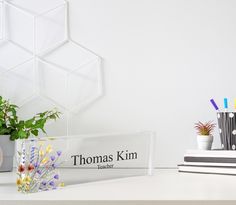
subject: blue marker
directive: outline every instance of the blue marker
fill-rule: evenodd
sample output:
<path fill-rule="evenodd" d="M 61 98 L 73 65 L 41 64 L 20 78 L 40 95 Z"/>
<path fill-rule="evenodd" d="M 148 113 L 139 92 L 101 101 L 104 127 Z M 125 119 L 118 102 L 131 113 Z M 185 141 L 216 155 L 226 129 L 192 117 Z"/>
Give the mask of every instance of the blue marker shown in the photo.
<path fill-rule="evenodd" d="M 226 112 L 228 108 L 228 102 L 227 98 L 224 98 L 224 108 Z"/>

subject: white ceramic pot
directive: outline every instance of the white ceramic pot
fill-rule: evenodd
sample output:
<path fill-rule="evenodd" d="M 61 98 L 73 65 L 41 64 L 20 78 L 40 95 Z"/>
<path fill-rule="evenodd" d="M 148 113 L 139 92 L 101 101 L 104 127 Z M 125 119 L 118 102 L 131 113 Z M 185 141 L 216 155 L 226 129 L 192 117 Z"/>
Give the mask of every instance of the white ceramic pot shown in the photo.
<path fill-rule="evenodd" d="M 15 142 L 10 140 L 10 136 L 8 135 L 0 135 L 0 168 L 0 172 L 5 172 L 12 171 L 13 167 L 13 159 L 15 152 Z"/>
<path fill-rule="evenodd" d="M 198 135 L 197 138 L 198 149 L 203 150 L 211 150 L 213 140 L 213 136 L 211 135 Z"/>

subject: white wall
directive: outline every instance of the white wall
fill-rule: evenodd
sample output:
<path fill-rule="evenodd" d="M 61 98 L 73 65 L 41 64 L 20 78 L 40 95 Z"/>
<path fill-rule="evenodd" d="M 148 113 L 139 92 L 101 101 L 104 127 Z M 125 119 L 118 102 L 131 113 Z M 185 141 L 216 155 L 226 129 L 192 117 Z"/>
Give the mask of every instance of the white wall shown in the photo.
<path fill-rule="evenodd" d="M 236 63 L 235 57 L 236 51 L 236 1 L 229 0 L 104 0 L 69 0 L 70 6 L 70 15 L 71 37 L 82 45 L 92 50 L 103 58 L 103 62 L 105 90 L 105 96 L 90 107 L 78 115 L 73 124 L 73 133 L 90 133 L 121 132 L 141 130 L 153 130 L 157 132 L 157 157 L 156 166 L 175 166 L 182 161 L 184 151 L 189 148 L 196 148 L 196 135 L 193 127 L 195 122 L 199 120 L 216 120 L 215 113 L 209 102 L 210 97 L 214 97 L 221 105 L 224 97 L 234 98 L 235 85 Z M 219 145 L 218 135 L 216 134 L 214 147 Z"/>

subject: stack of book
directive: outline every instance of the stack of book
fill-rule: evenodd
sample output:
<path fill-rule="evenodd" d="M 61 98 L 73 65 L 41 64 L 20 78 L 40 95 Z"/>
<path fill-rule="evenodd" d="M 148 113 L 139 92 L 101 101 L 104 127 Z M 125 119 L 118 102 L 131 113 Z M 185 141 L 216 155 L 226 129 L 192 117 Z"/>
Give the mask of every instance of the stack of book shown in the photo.
<path fill-rule="evenodd" d="M 188 150 L 184 156 L 184 163 L 179 165 L 178 166 L 179 172 L 197 173 L 214 174 L 219 174 L 236 175 L 236 151 L 214 150 L 208 150 L 210 151 L 202 150 Z"/>

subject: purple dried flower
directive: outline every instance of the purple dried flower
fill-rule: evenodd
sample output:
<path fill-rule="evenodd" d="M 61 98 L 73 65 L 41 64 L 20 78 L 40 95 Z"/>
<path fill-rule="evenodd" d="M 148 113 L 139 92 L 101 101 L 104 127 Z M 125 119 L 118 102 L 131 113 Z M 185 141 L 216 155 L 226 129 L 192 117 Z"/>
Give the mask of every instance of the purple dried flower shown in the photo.
<path fill-rule="evenodd" d="M 42 173 L 42 171 L 41 170 L 37 170 L 37 172 L 40 176 Z"/>
<path fill-rule="evenodd" d="M 58 179 L 57 180 L 59 179 L 59 175 L 57 173 L 54 177 L 54 179 Z"/>
<path fill-rule="evenodd" d="M 50 158 L 52 162 L 53 161 L 55 160 L 55 156 L 51 156 Z"/>
<path fill-rule="evenodd" d="M 46 186 L 47 182 L 46 181 L 42 181 L 41 185 L 42 184 L 44 186 Z"/>
<path fill-rule="evenodd" d="M 40 165 L 36 162 L 34 164 L 35 169 L 36 168 Z"/>
<path fill-rule="evenodd" d="M 61 151 L 57 151 L 57 155 L 59 156 L 63 153 Z"/>
<path fill-rule="evenodd" d="M 56 168 L 56 165 L 54 164 L 50 165 L 54 168 Z"/>
<path fill-rule="evenodd" d="M 53 187 L 55 186 L 55 182 L 54 181 L 50 181 L 49 185 Z"/>

